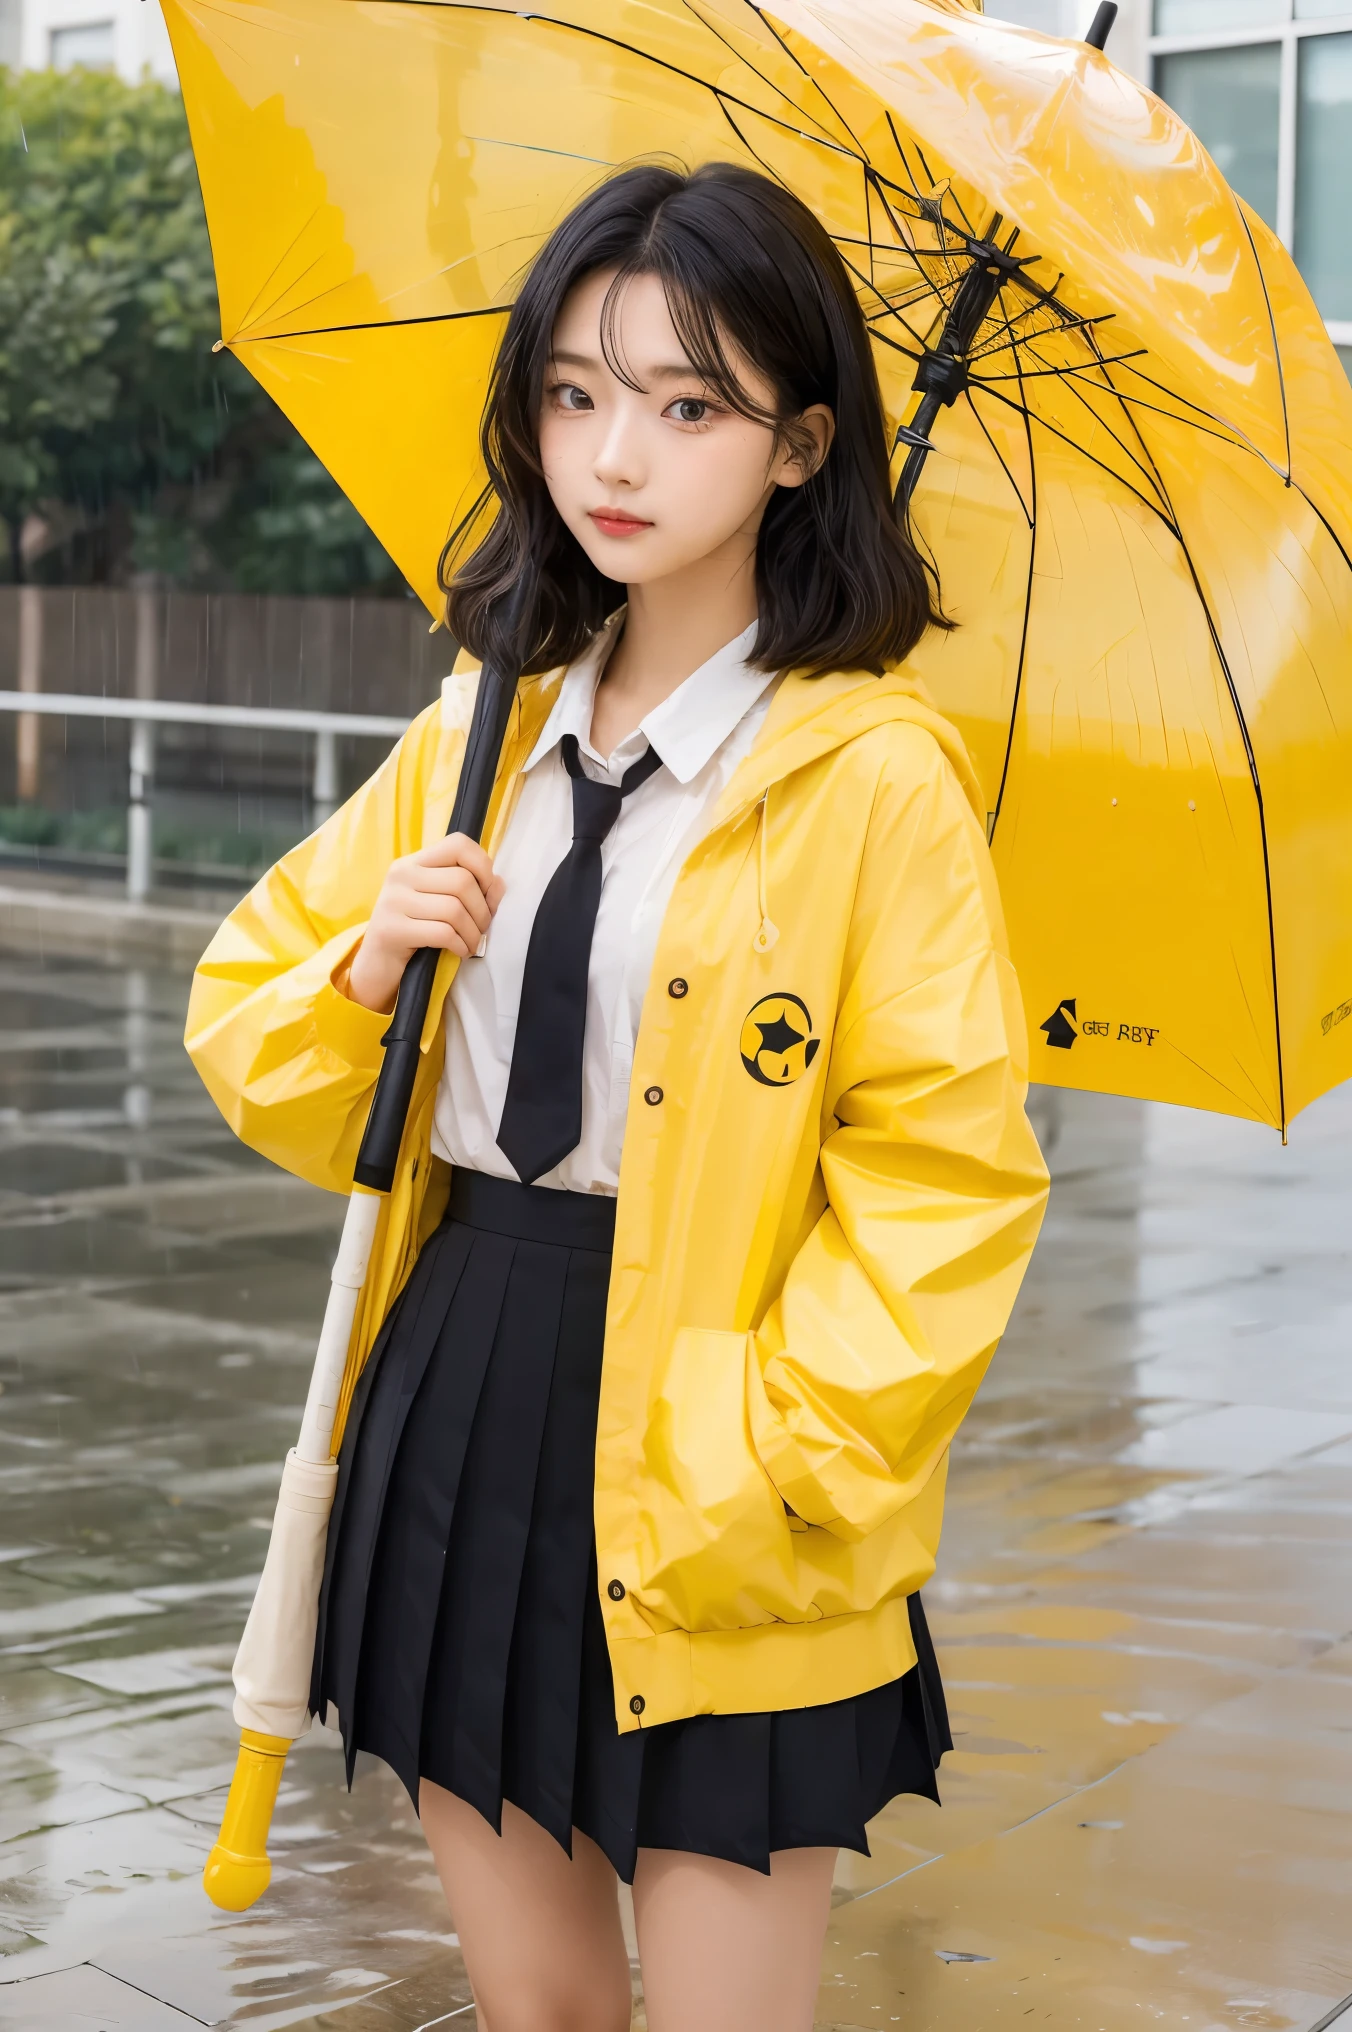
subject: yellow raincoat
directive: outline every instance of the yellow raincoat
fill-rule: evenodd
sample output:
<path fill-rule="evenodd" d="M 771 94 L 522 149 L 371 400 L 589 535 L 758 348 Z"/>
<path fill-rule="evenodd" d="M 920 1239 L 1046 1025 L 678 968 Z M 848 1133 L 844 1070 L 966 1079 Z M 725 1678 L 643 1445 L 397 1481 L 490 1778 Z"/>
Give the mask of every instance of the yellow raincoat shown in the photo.
<path fill-rule="evenodd" d="M 899 1676 L 915 1662 L 905 1601 L 934 1571 L 949 1445 L 1003 1332 L 1040 1225 L 1048 1177 L 1026 1117 L 1026 1030 L 980 816 L 985 807 L 959 739 L 905 675 L 785 678 L 759 736 L 676 879 L 636 1045 L 619 1192 L 597 1444 L 595 1514 L 600 1583 L 621 1727 L 834 1701 Z M 274 868 L 227 919 L 197 968 L 186 1046 L 236 1134 L 287 1169 L 327 1189 L 348 1192 L 387 1025 L 332 985 L 360 940 L 389 863 L 442 835 L 453 799 L 477 675 L 463 667 L 355 798 Z M 443 1058 L 443 1003 L 456 963 L 439 968 L 396 1184 L 383 1217 L 350 1351 L 341 1417 L 382 1320 L 445 1204 L 448 1170 L 430 1156 L 432 1109 Z M 494 846 L 561 678 L 523 683 L 501 760 L 486 838 Z"/>

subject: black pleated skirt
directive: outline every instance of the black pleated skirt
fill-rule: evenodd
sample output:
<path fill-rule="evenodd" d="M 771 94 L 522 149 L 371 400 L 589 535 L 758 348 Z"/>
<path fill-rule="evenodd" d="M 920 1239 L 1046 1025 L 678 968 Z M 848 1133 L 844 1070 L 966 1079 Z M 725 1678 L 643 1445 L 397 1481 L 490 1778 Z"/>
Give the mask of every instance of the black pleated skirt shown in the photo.
<path fill-rule="evenodd" d="M 842 1702 L 781 1712 L 697 1717 L 620 1735 L 599 1600 L 593 1530 L 594 1448 L 615 1201 L 456 1172 L 446 1219 L 426 1245 L 365 1369 L 345 1434 L 327 1549 L 311 1706 L 337 1709 L 350 1773 L 358 1749 L 376 1754 L 398 1774 L 415 1803 L 424 1777 L 462 1797 L 499 1829 L 503 1800 L 514 1802 L 570 1851 L 574 1827 L 593 1838 L 628 1882 L 641 1846 L 706 1854 L 767 1872 L 772 1851 L 801 1846 L 844 1847 L 868 1854 L 865 1823 L 899 1792 L 937 1799 L 936 1766 L 951 1744 L 941 1680 L 918 1594 L 908 1603 L 919 1664 L 901 1679 Z"/>

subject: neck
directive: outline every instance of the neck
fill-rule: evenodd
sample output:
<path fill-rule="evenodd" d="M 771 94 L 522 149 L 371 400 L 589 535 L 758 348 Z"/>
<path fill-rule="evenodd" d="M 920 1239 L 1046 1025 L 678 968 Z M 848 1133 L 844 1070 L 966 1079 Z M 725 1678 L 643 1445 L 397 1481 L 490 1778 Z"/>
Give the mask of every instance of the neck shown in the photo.
<path fill-rule="evenodd" d="M 756 619 L 755 548 L 740 531 L 735 539 L 706 558 L 661 580 L 627 588 L 628 604 L 622 635 L 610 657 L 598 689 L 593 713 L 592 742 L 598 753 L 607 755 L 690 675 Z"/>

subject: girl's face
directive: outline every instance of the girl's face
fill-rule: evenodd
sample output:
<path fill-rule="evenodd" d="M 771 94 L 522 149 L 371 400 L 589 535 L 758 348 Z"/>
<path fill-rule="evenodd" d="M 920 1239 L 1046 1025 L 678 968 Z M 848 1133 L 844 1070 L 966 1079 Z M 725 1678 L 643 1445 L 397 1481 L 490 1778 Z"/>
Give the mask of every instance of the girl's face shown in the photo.
<path fill-rule="evenodd" d="M 801 485 L 824 457 L 833 427 L 830 411 L 819 404 L 799 418 L 816 453 L 806 460 L 769 427 L 727 408 L 693 369 L 679 341 L 659 278 L 644 275 L 625 284 L 614 319 L 614 349 L 637 387 L 620 380 L 605 360 L 601 339 L 602 310 L 613 275 L 605 272 L 587 278 L 567 297 L 556 326 L 538 423 L 539 454 L 550 495 L 563 521 L 596 567 L 613 581 L 633 586 L 662 580 L 727 549 L 740 563 L 753 551 L 761 519 L 775 487 Z M 771 409 L 774 391 L 744 362 L 738 375 L 751 401 Z"/>

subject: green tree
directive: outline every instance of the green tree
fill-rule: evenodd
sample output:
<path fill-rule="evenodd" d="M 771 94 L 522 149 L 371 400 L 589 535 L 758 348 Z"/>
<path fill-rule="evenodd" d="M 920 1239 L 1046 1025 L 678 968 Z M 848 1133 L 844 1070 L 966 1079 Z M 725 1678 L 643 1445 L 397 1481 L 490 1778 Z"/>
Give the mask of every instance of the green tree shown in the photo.
<path fill-rule="evenodd" d="M 65 574 L 116 578 L 151 568 L 181 583 L 299 592 L 403 588 L 389 558 L 281 414 L 232 357 L 211 352 L 220 329 L 210 249 L 181 99 L 174 90 L 91 71 L 10 73 L 0 70 L 0 516 L 8 527 L 10 571 L 21 576 L 19 538 L 26 516 L 59 505 L 79 511 L 81 563 L 66 555 Z"/>

